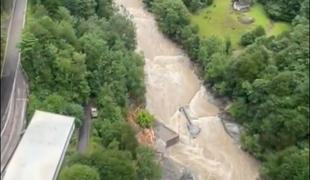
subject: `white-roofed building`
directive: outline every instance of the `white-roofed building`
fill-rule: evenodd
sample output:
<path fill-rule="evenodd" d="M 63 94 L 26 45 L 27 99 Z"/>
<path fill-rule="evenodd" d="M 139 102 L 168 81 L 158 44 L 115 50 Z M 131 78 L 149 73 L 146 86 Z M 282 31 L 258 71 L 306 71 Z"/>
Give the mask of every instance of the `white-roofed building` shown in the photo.
<path fill-rule="evenodd" d="M 67 148 L 74 129 L 74 117 L 65 116 L 41 111 L 36 111 L 20 142 L 5 171 L 3 180 L 56 180 Z"/>

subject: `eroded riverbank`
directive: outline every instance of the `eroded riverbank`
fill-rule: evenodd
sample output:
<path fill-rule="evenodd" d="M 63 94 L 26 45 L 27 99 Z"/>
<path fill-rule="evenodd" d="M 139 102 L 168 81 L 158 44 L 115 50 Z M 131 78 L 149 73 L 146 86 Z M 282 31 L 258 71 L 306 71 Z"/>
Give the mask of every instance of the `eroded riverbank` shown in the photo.
<path fill-rule="evenodd" d="M 194 71 L 193 65 L 183 51 L 161 33 L 158 29 L 153 16 L 143 8 L 142 0 L 115 0 L 116 4 L 124 7 L 133 19 L 137 29 L 137 33 L 138 51 L 141 51 L 145 57 L 146 91 L 147 108 L 157 119 L 175 131 L 180 134 L 180 143 L 168 149 L 167 156 L 192 171 L 198 179 L 203 180 L 211 179 L 228 180 L 254 180 L 258 175 L 258 163 L 246 153 L 242 151 L 229 135 L 225 131 L 219 117 L 219 108 L 209 100 L 209 95 Z M 189 138 L 188 132 L 186 126 L 186 118 L 178 111 L 179 107 L 189 105 L 191 116 L 196 117 L 195 123 L 199 125 L 202 130 L 198 138 L 193 140 Z"/>

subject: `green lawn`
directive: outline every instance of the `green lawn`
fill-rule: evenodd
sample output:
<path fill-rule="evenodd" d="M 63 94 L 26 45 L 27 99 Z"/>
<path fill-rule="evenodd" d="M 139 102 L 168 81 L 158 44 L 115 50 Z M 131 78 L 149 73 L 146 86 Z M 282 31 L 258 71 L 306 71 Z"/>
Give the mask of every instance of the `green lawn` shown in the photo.
<path fill-rule="evenodd" d="M 277 35 L 284 31 L 288 30 L 291 28 L 289 24 L 282 22 L 272 22 L 268 17 L 264 10 L 262 5 L 258 4 L 253 5 L 250 11 L 246 13 L 242 13 L 236 12 L 232 9 L 231 4 L 231 0 L 214 0 L 212 5 L 202 10 L 196 14 L 191 14 L 191 21 L 193 25 L 198 25 L 199 31 L 200 36 L 207 37 L 214 35 L 222 38 L 229 37 L 231 40 L 234 47 L 238 46 L 238 43 L 242 34 L 253 29 L 257 26 L 260 25 L 264 27 L 268 35 Z M 255 19 L 254 23 L 248 25 L 240 23 L 238 19 L 243 16 L 247 16 L 251 17 Z"/>

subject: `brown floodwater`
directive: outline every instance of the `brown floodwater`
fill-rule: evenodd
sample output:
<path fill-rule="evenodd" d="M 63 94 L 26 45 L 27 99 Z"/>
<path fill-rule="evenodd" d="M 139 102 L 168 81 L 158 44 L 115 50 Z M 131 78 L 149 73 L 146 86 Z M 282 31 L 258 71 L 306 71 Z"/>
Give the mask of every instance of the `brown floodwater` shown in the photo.
<path fill-rule="evenodd" d="M 195 73 L 193 65 L 181 49 L 174 43 L 163 35 L 158 29 L 154 16 L 145 10 L 143 5 L 142 0 L 115 0 L 116 5 L 123 7 L 136 25 L 137 41 L 137 51 L 143 53 L 145 58 L 145 76 L 147 109 L 160 121 L 175 131 L 180 134 L 180 142 L 167 150 L 167 156 L 192 171 L 197 179 L 202 180 L 255 180 L 258 176 L 259 163 L 245 152 L 241 150 L 239 145 L 227 134 L 218 116 L 219 108 L 210 101 L 210 96 Z M 202 129 L 200 135 L 195 139 L 191 139 L 187 130 L 185 117 L 177 110 L 182 106 L 187 106 L 195 124 L 196 124 Z"/>

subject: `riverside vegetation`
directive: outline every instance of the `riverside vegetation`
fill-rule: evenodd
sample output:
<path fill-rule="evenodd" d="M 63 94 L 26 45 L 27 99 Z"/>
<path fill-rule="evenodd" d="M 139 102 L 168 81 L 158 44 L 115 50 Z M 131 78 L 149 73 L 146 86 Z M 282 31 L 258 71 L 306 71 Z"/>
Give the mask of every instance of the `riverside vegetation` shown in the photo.
<path fill-rule="evenodd" d="M 309 0 L 292 1 L 288 0 L 260 0 L 257 2 L 262 4 L 271 19 L 285 21 L 291 24 L 292 28 L 287 32 L 274 36 L 266 36 L 261 26 L 251 32 L 248 32 L 242 36 L 243 46 L 241 52 L 233 53 L 231 39 L 214 36 L 206 38 L 201 38 L 198 33 L 198 29 L 191 24 L 190 17 L 190 11 L 200 9 L 189 6 L 189 1 L 181 0 L 144 0 L 145 5 L 156 17 L 160 30 L 170 38 L 181 45 L 193 61 L 199 65 L 202 78 L 209 87 L 219 96 L 229 97 L 233 102 L 228 111 L 236 121 L 242 124 L 246 128 L 241 137 L 242 148 L 253 155 L 262 162 L 261 173 L 261 178 L 269 180 L 304 180 L 309 178 L 309 50 Z M 198 3 L 200 7 L 205 7 L 204 1 L 192 0 L 193 4 Z"/>

